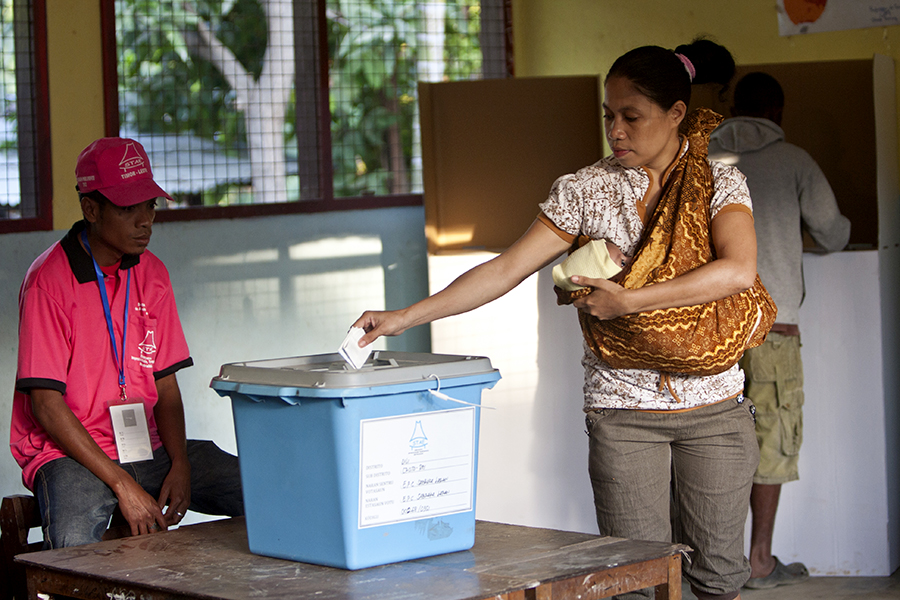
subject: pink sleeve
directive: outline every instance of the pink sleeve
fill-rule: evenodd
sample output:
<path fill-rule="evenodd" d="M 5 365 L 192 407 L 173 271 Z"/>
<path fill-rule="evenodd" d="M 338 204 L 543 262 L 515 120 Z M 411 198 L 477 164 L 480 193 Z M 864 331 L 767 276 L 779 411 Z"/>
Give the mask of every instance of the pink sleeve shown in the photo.
<path fill-rule="evenodd" d="M 68 367 L 72 351 L 72 324 L 65 310 L 46 291 L 33 286 L 23 290 L 20 299 L 19 343 L 16 387 L 47 387 L 65 392 Z M 45 385 L 34 385 L 43 381 Z M 58 385 L 49 385 L 55 381 Z"/>

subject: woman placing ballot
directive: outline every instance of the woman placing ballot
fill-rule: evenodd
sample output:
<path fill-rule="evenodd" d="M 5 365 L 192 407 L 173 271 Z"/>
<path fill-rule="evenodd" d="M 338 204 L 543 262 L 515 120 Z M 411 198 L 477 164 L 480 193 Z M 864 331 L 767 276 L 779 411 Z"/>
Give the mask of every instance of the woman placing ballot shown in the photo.
<path fill-rule="evenodd" d="M 568 279 L 583 291 L 556 290 L 562 302 L 572 302 L 578 310 L 585 339 L 585 409 L 589 439 L 589 467 L 600 534 L 626 538 L 682 542 L 696 550 L 684 573 L 699 599 L 737 599 L 751 571 L 743 553 L 743 530 L 758 453 L 751 406 L 742 397 L 743 375 L 736 362 L 746 346 L 760 343 L 774 318 L 774 308 L 756 276 L 756 244 L 750 200 L 744 177 L 734 168 L 707 160 L 707 136 L 722 118 L 704 108 L 687 115 L 692 83 L 729 82 L 735 66 L 727 49 L 707 40 L 697 40 L 674 51 L 652 46 L 637 48 L 616 59 L 605 79 L 604 124 L 612 155 L 555 182 L 538 218 L 517 242 L 495 258 L 466 272 L 440 292 L 402 310 L 364 313 L 354 325 L 367 331 L 358 344 L 364 347 L 383 335 L 396 335 L 416 325 L 475 309 L 505 294 L 529 276 L 562 256 L 579 236 L 608 241 L 628 259 L 615 281 L 575 273 Z"/>

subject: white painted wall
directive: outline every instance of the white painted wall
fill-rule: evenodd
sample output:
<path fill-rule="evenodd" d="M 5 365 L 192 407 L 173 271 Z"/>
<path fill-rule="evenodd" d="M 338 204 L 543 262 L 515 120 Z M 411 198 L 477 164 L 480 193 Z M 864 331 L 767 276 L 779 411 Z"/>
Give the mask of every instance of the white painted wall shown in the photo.
<path fill-rule="evenodd" d="M 422 209 L 386 210 L 163 224 L 156 225 L 151 249 L 168 264 L 195 366 L 178 374 L 186 405 L 189 436 L 213 439 L 228 450 L 235 450 L 230 403 L 207 387 L 222 363 L 335 351 L 350 323 L 366 308 L 405 306 L 442 286 L 490 254 L 426 258 Z M 895 285 L 896 249 L 805 257 L 808 297 L 801 312 L 806 380 L 806 435 L 801 457 L 801 481 L 785 485 L 776 531 L 775 552 L 784 560 L 804 560 L 816 575 L 887 575 L 897 568 L 898 528 L 894 513 L 898 467 L 897 390 L 883 383 L 896 364 L 896 344 L 882 341 L 882 325 L 897 318 L 879 297 L 879 285 Z M 548 269 L 529 279 L 503 299 L 471 313 L 433 324 L 433 352 L 488 355 L 504 377 L 482 400 L 496 409 L 482 411 L 477 518 L 596 533 L 587 467 L 581 392 L 580 336 L 573 308 L 556 306 Z M 63 232 L 0 235 L 0 390 L 0 439 L 7 440 L 16 360 L 17 293 L 23 274 L 33 259 Z M 24 493 L 18 468 L 8 451 L 0 452 L 0 495 Z M 426 351 L 429 346 L 428 328 L 418 328 L 382 345 L 400 351 Z"/>
<path fill-rule="evenodd" d="M 335 352 L 353 321 L 366 309 L 405 306 L 427 295 L 423 208 L 398 208 L 377 210 L 156 224 L 150 247 L 168 266 L 194 366 L 177 373 L 186 409 L 188 437 L 213 440 L 228 451 L 236 451 L 230 402 L 207 387 L 222 364 L 236 361 Z M 17 297 L 22 278 L 33 259 L 66 233 L 63 231 L 0 235 L 0 372 L 0 438 L 5 448 L 8 442 L 17 350 Z M 0 451 L 0 496 L 24 492 L 20 470 L 8 450 Z M 424 326 L 397 338 L 379 342 L 380 347 L 403 351 L 429 351 L 429 330 Z"/>
<path fill-rule="evenodd" d="M 803 560 L 815 574 L 842 575 L 889 575 L 898 566 L 890 560 L 890 546 L 900 545 L 900 540 L 889 539 L 888 470 L 900 468 L 900 457 L 886 455 L 887 436 L 897 437 L 898 430 L 885 430 L 885 407 L 896 395 L 884 386 L 884 367 L 893 363 L 892 357 L 882 352 L 881 337 L 883 329 L 879 288 L 879 255 L 875 252 L 849 252 L 826 256 L 805 255 L 804 266 L 807 294 L 800 316 L 805 381 L 804 442 L 800 455 L 800 481 L 784 485 L 774 540 L 774 552 L 783 560 Z"/>
<path fill-rule="evenodd" d="M 597 533 L 587 469 L 587 439 L 582 408 L 583 371 L 580 365 L 581 336 L 574 307 L 557 307 L 549 267 L 531 277 L 501 299 L 472 312 L 432 323 L 432 351 L 436 353 L 487 355 L 503 377 L 491 390 L 484 390 L 481 403 L 494 408 L 482 410 L 479 458 L 477 513 L 479 519 L 584 532 Z M 429 257 L 429 276 L 432 293 L 444 288 L 460 273 L 494 256 L 488 253 Z"/>
<path fill-rule="evenodd" d="M 898 438 L 896 424 L 885 426 L 885 402 L 895 402 L 896 393 L 886 394 L 883 382 L 882 322 L 879 289 L 879 253 L 873 251 L 804 256 L 808 295 L 801 312 L 806 401 L 804 445 L 800 457 L 801 480 L 785 485 L 776 526 L 774 552 L 784 561 L 803 560 L 814 575 L 889 575 L 898 566 L 890 552 L 900 544 L 895 533 L 889 533 L 888 473 L 897 471 L 900 457 L 885 450 Z M 479 464 L 477 518 L 527 525 L 596 532 L 587 466 L 587 447 L 582 410 L 581 336 L 572 307 L 557 307 L 548 268 L 532 277 L 506 297 L 476 311 L 435 323 L 432 327 L 433 352 L 488 355 L 503 377 L 494 389 L 483 392 L 483 402 L 496 410 L 483 410 Z M 431 291 L 440 289 L 465 270 L 491 257 L 487 254 L 429 257 Z"/>

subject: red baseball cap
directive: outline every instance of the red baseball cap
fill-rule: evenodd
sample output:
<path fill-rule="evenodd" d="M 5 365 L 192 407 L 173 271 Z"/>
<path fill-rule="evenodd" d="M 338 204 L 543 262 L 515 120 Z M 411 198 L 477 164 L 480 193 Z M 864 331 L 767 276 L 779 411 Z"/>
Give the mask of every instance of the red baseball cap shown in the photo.
<path fill-rule="evenodd" d="M 114 137 L 108 137 L 96 140 L 84 149 L 78 157 L 75 170 L 78 192 L 85 193 L 97 190 L 117 206 L 127 207 L 156 198 L 163 197 L 172 200 L 171 196 L 159 187 L 153 180 L 149 159 L 142 145 L 133 139 Z"/>

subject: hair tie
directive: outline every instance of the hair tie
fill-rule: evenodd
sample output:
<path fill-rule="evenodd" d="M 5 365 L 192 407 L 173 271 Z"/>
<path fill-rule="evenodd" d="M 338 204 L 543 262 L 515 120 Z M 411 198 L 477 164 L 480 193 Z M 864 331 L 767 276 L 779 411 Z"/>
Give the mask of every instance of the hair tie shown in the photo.
<path fill-rule="evenodd" d="M 684 55 L 679 53 L 675 53 L 675 55 L 683 64 L 692 82 L 696 76 L 696 71 L 692 63 L 689 58 Z"/>

